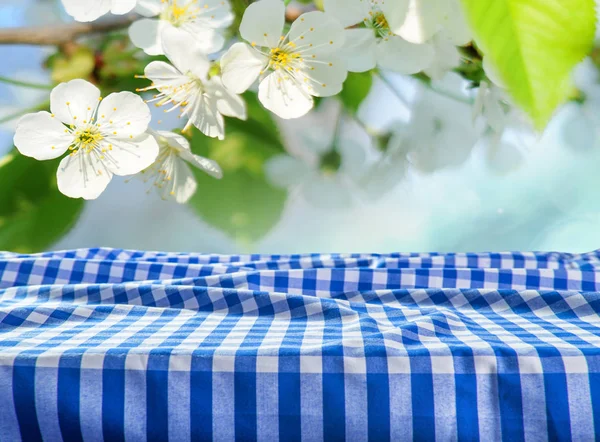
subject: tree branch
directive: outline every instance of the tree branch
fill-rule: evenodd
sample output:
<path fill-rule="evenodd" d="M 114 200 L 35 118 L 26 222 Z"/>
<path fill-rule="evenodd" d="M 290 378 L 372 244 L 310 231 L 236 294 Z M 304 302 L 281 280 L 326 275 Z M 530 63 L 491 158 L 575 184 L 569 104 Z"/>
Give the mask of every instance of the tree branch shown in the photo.
<path fill-rule="evenodd" d="M 81 23 L 77 22 L 54 26 L 0 29 L 0 44 L 46 45 L 62 45 L 71 42 L 80 36 L 85 35 L 108 32 L 125 28 L 138 18 L 139 16 L 133 14 L 126 16 L 108 20 L 104 20 L 88 23 Z"/>

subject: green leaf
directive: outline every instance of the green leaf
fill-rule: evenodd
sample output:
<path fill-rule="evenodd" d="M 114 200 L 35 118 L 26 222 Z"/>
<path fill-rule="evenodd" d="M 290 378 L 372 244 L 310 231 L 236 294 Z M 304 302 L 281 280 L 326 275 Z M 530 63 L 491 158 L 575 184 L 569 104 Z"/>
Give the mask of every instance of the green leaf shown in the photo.
<path fill-rule="evenodd" d="M 373 82 L 373 78 L 371 72 L 367 72 L 363 73 L 350 73 L 345 81 L 343 89 L 339 96 L 349 114 L 356 114 L 362 102 L 368 95 L 371 89 Z"/>
<path fill-rule="evenodd" d="M 226 139 L 222 141 L 206 137 L 195 129 L 191 139 L 192 149 L 195 153 L 216 160 L 224 170 L 223 180 L 217 180 L 199 171 L 195 171 L 199 190 L 189 203 L 205 221 L 223 231 L 243 245 L 248 245 L 264 236 L 280 219 L 287 196 L 286 191 L 274 187 L 267 182 L 264 173 L 264 163 L 274 155 L 282 153 L 284 149 L 275 123 L 269 113 L 259 104 L 254 93 L 246 93 L 244 97 L 248 105 L 249 120 L 226 119 Z"/>
<path fill-rule="evenodd" d="M 24 253 L 44 251 L 69 231 L 77 219 L 84 205 L 84 201 L 67 198 L 59 192 L 56 186 L 56 171 L 59 160 L 41 162 L 21 155 L 14 151 L 0 160 L 0 249 Z"/>
<path fill-rule="evenodd" d="M 543 129 L 559 105 L 566 101 L 571 91 L 570 75 L 572 70 L 591 50 L 594 39 L 596 18 L 594 0 L 462 0 L 469 21 L 474 33 L 476 42 L 492 64 L 517 104 L 530 115 L 537 128 Z"/>
<path fill-rule="evenodd" d="M 250 0 L 231 0 L 232 11 L 234 14 L 234 20 L 230 28 L 230 32 L 231 36 L 237 35 L 244 13 L 246 9 L 250 4 Z"/>

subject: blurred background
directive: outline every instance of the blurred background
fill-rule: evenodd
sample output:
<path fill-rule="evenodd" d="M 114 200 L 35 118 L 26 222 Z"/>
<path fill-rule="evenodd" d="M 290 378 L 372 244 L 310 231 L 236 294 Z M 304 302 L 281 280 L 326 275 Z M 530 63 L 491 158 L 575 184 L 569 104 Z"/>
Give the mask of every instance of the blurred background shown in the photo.
<path fill-rule="evenodd" d="M 291 123 L 273 118 L 247 96 L 253 121 L 243 124 L 228 122 L 228 134 L 224 143 L 210 140 L 195 132 L 191 139 L 195 151 L 218 161 L 226 175 L 220 182 L 200 175 L 198 192 L 187 206 L 164 201 L 141 180 L 115 178 L 101 198 L 89 202 L 66 200 L 49 183 L 55 166 L 45 167 L 10 156 L 16 119 L 7 120 L 12 115 L 46 106 L 50 90 L 23 87 L 0 81 L 0 215 L 0 248 L 24 252 L 99 246 L 136 249 L 220 253 L 277 253 L 432 251 L 438 252 L 527 250 L 581 252 L 600 248 L 600 150 L 598 145 L 600 97 L 597 66 L 591 58 L 580 65 L 575 78 L 580 97 L 563 107 L 542 136 L 518 127 L 506 132 L 500 142 L 493 142 L 472 120 L 473 92 L 465 90 L 457 98 L 455 91 L 463 91 L 460 77 L 451 74 L 433 86 L 391 74 L 353 75 L 340 99 L 323 100 L 312 114 Z M 125 57 L 129 50 L 118 36 L 84 46 L 67 49 L 68 56 L 53 47 L 0 45 L 0 77 L 45 85 L 94 72 L 105 90 L 139 87 L 132 75 L 142 73 L 146 62 Z M 2 28 L 53 24 L 71 20 L 63 12 L 58 0 L 0 0 L 0 24 Z M 166 130 L 181 127 L 158 110 L 152 123 L 155 128 Z M 113 69 L 99 68 L 99 53 Z"/>

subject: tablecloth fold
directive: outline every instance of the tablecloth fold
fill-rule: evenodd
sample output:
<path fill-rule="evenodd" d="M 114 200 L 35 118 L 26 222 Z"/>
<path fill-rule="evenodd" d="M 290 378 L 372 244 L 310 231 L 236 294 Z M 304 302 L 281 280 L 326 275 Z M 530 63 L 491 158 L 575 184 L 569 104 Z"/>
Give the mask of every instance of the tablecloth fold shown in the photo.
<path fill-rule="evenodd" d="M 0 440 L 130 440 L 353 440 L 596 440 L 600 433 L 600 253 L 361 254 L 261 255 L 234 256 L 145 252 L 108 249 L 89 249 L 31 255 L 0 253 Z"/>

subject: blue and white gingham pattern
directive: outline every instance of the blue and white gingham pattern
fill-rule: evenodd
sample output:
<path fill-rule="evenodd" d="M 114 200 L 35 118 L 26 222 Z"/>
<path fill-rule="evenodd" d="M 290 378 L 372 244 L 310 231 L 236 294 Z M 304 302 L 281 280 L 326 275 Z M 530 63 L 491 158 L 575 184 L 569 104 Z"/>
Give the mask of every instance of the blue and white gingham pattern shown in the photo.
<path fill-rule="evenodd" d="M 278 440 L 393 440 L 600 440 L 600 252 L 576 255 L 553 253 L 223 256 L 94 249 L 27 255 L 0 253 L 0 441 L 73 440 L 95 441 Z"/>

